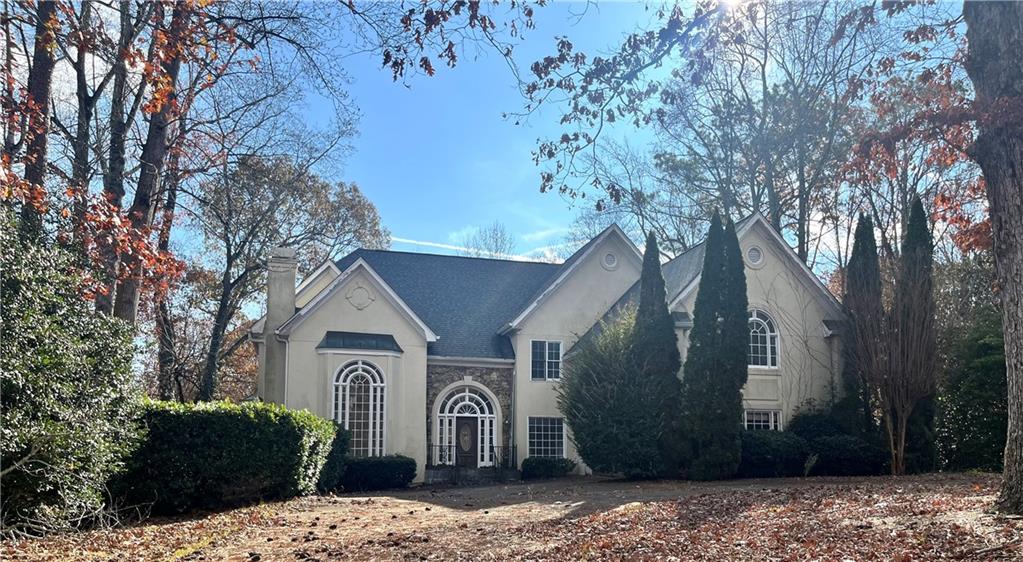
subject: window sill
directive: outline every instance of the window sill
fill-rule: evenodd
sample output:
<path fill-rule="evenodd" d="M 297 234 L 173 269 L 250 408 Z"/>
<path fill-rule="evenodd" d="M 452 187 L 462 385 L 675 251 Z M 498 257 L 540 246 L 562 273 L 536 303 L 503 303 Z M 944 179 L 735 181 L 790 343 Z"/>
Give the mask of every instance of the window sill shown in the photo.
<path fill-rule="evenodd" d="M 749 366 L 748 367 L 748 374 L 765 375 L 769 375 L 780 376 L 780 369 L 777 367 Z"/>

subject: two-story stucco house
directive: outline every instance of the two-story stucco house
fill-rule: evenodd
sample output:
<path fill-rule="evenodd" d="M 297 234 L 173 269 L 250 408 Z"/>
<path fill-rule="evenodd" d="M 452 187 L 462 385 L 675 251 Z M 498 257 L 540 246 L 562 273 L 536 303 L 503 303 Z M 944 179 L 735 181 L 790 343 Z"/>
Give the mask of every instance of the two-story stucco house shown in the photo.
<path fill-rule="evenodd" d="M 643 256 L 617 226 L 610 226 L 560 265 L 376 250 L 358 250 L 318 269 L 296 286 L 296 265 L 292 250 L 278 249 L 270 260 L 267 313 L 251 330 L 260 361 L 259 397 L 336 420 L 350 430 L 354 455 L 404 454 L 417 460 L 421 480 L 428 466 L 484 467 L 517 464 L 530 455 L 578 458 L 555 402 L 564 357 L 576 342 L 619 305 L 636 295 Z M 749 379 L 744 391 L 745 423 L 749 428 L 781 429 L 797 407 L 810 399 L 826 403 L 836 390 L 841 356 L 838 329 L 844 316 L 839 304 L 759 214 L 736 223 L 745 258 L 750 308 Z M 701 244 L 661 266 L 684 359 L 703 258 Z"/>

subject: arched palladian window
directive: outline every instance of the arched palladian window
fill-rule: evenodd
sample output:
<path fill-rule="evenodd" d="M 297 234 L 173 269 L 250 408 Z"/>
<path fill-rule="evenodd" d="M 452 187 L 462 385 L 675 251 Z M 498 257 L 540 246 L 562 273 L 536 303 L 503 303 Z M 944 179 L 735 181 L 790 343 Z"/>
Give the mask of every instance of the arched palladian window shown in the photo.
<path fill-rule="evenodd" d="M 357 360 L 344 364 L 334 378 L 334 419 L 350 432 L 350 453 L 356 457 L 379 456 L 384 455 L 385 389 L 384 378 L 380 370 L 374 365 L 365 361 Z"/>
<path fill-rule="evenodd" d="M 778 367 L 778 334 L 773 320 L 766 312 L 754 309 L 749 312 L 749 340 L 748 363 L 749 367 L 761 367 L 774 368 Z"/>
<path fill-rule="evenodd" d="M 456 435 L 456 419 L 461 418 L 476 418 L 475 452 L 476 457 L 474 465 L 480 467 L 493 466 L 495 459 L 495 433 L 496 415 L 494 406 L 486 394 L 479 389 L 472 386 L 466 385 L 451 390 L 441 401 L 438 413 L 438 426 L 439 464 L 455 464 L 459 449 L 457 441 L 463 436 Z"/>

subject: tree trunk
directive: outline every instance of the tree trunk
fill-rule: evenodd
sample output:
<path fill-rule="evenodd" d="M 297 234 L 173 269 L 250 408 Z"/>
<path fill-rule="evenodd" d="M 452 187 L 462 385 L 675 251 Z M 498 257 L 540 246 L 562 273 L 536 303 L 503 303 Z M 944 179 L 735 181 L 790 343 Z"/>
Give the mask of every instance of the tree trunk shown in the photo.
<path fill-rule="evenodd" d="M 162 65 L 172 89 L 168 98 L 159 110 L 151 116 L 147 135 L 140 158 L 140 173 L 132 205 L 127 214 L 133 228 L 141 232 L 152 225 L 155 208 L 155 200 L 167 153 L 169 125 L 175 111 L 176 85 L 182 61 L 179 48 L 173 57 Z M 134 325 L 136 319 L 144 265 L 136 260 L 123 265 L 129 270 L 118 279 L 115 292 L 114 315 Z M 177 2 L 174 7 L 169 32 L 171 42 L 182 41 L 191 10 L 185 2 Z"/>
<path fill-rule="evenodd" d="M 77 247 L 82 248 L 85 244 L 85 221 L 88 185 L 91 174 L 90 162 L 91 122 L 96 104 L 105 82 L 97 88 L 95 93 L 90 94 L 86 61 L 89 54 L 89 42 L 86 37 L 92 19 L 92 1 L 82 1 L 79 22 L 79 39 L 77 43 L 77 57 L 73 64 L 76 77 L 76 96 L 78 104 L 75 137 L 73 142 L 72 183 L 75 190 L 74 211 L 74 242 Z"/>
<path fill-rule="evenodd" d="M 229 265 L 225 270 L 225 274 L 222 283 L 221 294 L 216 312 L 205 363 L 203 368 L 198 399 L 202 401 L 208 401 L 213 399 L 216 390 L 217 374 L 220 362 L 220 356 L 228 323 L 232 314 L 230 303 L 232 290 L 234 285 L 229 278 L 231 269 Z"/>
<path fill-rule="evenodd" d="M 133 39 L 134 33 L 130 8 L 131 4 L 125 1 L 119 3 L 120 27 L 117 52 L 114 58 L 113 71 L 113 88 L 111 94 L 109 121 L 110 134 L 107 169 L 104 179 L 104 195 L 109 203 L 119 210 L 122 205 L 125 193 L 124 186 L 124 176 L 127 124 L 125 114 L 128 77 L 125 57 Z M 105 244 L 101 249 L 104 272 L 104 291 L 97 294 L 96 307 L 99 313 L 112 314 L 119 264 L 116 248 Z"/>
<path fill-rule="evenodd" d="M 49 105 L 53 71 L 55 64 L 55 30 L 58 25 L 56 14 L 56 3 L 52 1 L 42 1 L 37 4 L 32 64 L 27 81 L 28 97 L 35 106 L 29 115 L 27 132 L 28 140 L 24 161 L 24 177 L 26 181 L 35 186 L 43 187 L 46 175 L 49 122 Z M 20 228 L 23 239 L 36 240 L 42 233 L 42 214 L 32 204 L 26 204 L 22 209 Z"/>
<path fill-rule="evenodd" d="M 808 259 L 808 213 L 809 197 L 805 167 L 805 147 L 800 140 L 797 149 L 798 208 L 797 233 L 797 254 L 802 262 L 806 263 Z"/>
<path fill-rule="evenodd" d="M 168 287 L 157 295 L 157 308 L 156 325 L 158 345 L 158 395 L 161 400 L 169 400 L 173 398 L 173 389 L 175 374 L 179 366 L 175 358 L 174 346 L 176 338 L 170 307 L 167 300 L 172 287 Z M 173 151 L 168 160 L 168 171 L 165 178 L 166 194 L 162 210 L 162 218 L 158 241 L 158 251 L 163 252 L 169 251 L 169 240 L 176 210 L 176 203 L 180 180 L 179 162 L 181 153 L 179 149 Z M 183 114 L 178 122 L 179 140 L 185 127 Z"/>
<path fill-rule="evenodd" d="M 975 106 L 978 112 L 978 134 L 970 153 L 980 166 L 986 183 L 992 227 L 996 268 L 1002 308 L 1008 388 L 1008 426 L 1002 487 L 996 505 L 998 510 L 1009 513 L 1023 513 L 1023 61 L 1018 54 L 1023 51 L 1023 2 L 965 2 L 963 15 L 967 25 L 968 50 L 966 68 L 976 91 Z"/>

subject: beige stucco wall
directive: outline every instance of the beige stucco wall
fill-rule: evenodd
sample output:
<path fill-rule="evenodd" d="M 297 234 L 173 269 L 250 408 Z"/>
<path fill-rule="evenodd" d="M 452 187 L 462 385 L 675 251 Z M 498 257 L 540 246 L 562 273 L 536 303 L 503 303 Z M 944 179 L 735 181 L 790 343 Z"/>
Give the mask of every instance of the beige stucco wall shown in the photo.
<path fill-rule="evenodd" d="M 628 242 L 623 240 L 616 234 L 612 234 L 595 247 L 555 291 L 548 296 L 522 323 L 520 328 L 512 337 L 516 360 L 515 364 L 513 437 L 519 462 L 528 456 L 528 416 L 563 417 L 557 408 L 555 390 L 556 381 L 531 381 L 531 340 L 561 340 L 563 354 L 583 334 L 640 278 L 641 262 Z M 618 266 L 614 271 L 607 271 L 600 262 L 609 251 L 618 256 Z M 578 456 L 570 439 L 566 438 L 566 457 L 579 461 Z"/>
<path fill-rule="evenodd" d="M 385 402 L 385 453 L 406 455 L 417 460 L 417 482 L 423 479 L 426 460 L 426 426 L 422 407 L 426 400 L 426 342 L 424 334 L 385 296 L 383 288 L 366 273 L 359 271 L 344 281 L 336 290 L 333 297 L 327 299 L 291 332 L 288 342 L 288 363 L 285 404 L 290 408 L 306 409 L 326 418 L 332 418 L 333 378 L 341 366 L 352 360 L 361 359 L 371 362 L 382 371 L 386 383 Z M 316 347 L 327 331 L 345 331 L 392 334 L 404 353 L 317 351 Z M 361 310 L 344 298 L 355 287 L 365 288 L 374 300 Z"/>
<path fill-rule="evenodd" d="M 798 407 L 812 400 L 819 404 L 828 404 L 840 385 L 837 377 L 842 370 L 839 338 L 825 338 L 822 321 L 826 318 L 838 319 L 836 312 L 828 307 L 819 290 L 800 268 L 770 237 L 761 223 L 756 223 L 740 237 L 744 257 L 748 248 L 755 245 L 763 250 L 764 258 L 759 266 L 746 265 L 749 307 L 766 311 L 774 320 L 779 334 L 779 368 L 750 368 L 748 382 L 743 390 L 744 404 L 747 409 L 762 409 L 781 410 L 783 428 Z M 673 310 L 692 313 L 697 291 L 693 289 Z M 688 345 L 688 331 L 679 332 L 680 348 L 684 361 Z"/>

